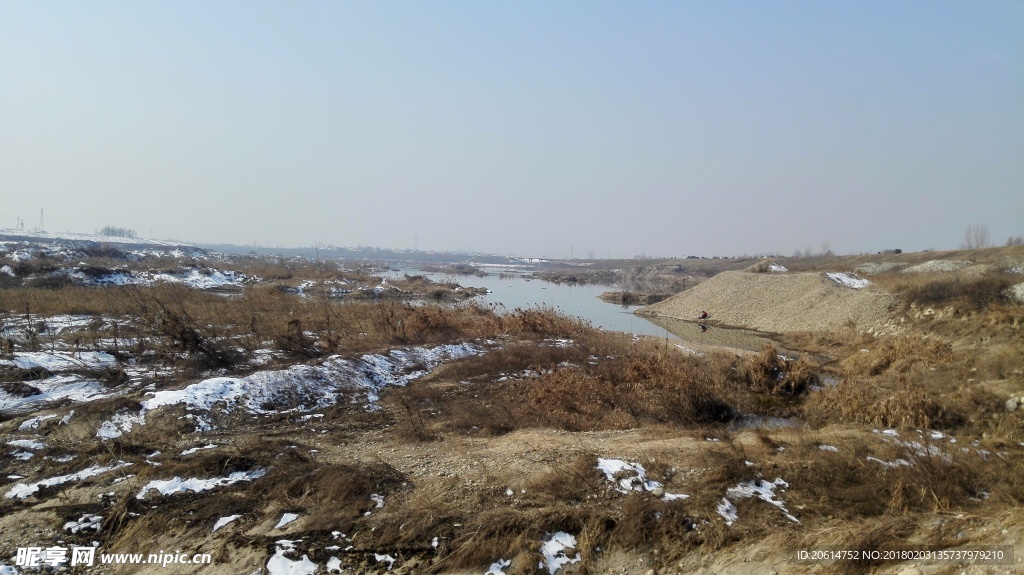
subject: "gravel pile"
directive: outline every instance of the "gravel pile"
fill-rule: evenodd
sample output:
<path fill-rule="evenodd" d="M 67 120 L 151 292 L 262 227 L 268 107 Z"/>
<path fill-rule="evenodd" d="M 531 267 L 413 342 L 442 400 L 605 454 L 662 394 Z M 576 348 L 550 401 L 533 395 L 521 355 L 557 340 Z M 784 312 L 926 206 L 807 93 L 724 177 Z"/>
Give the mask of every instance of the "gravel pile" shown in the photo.
<path fill-rule="evenodd" d="M 974 264 L 974 262 L 969 260 L 965 261 L 955 260 L 931 260 L 917 265 L 906 268 L 902 271 L 911 273 L 932 272 L 951 272 L 960 270 Z"/>
<path fill-rule="evenodd" d="M 904 267 L 908 264 L 897 262 L 871 262 L 855 267 L 856 271 L 865 274 L 878 274 L 896 270 Z"/>
<path fill-rule="evenodd" d="M 777 333 L 806 330 L 816 331 L 838 329 L 851 319 L 862 330 L 884 323 L 890 311 L 895 307 L 896 298 L 875 288 L 854 289 L 837 285 L 822 273 L 774 274 L 735 272 L 723 272 L 691 289 L 638 311 L 638 315 L 658 316 L 694 321 L 702 310 L 708 311 L 715 322 L 726 325 Z"/>
<path fill-rule="evenodd" d="M 1024 303 L 1024 283 L 1019 283 L 1008 288 L 1009 295 L 1018 302 Z"/>

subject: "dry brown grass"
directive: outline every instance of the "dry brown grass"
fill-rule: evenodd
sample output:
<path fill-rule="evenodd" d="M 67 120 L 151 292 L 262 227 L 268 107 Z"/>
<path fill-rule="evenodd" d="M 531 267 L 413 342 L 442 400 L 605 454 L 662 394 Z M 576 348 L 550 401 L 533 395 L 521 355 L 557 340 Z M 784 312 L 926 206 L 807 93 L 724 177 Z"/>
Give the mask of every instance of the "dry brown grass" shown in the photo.
<path fill-rule="evenodd" d="M 968 309 L 979 311 L 996 305 L 1010 303 L 1005 290 L 1020 280 L 1018 275 L 1002 271 L 991 271 L 983 274 L 970 274 L 963 272 L 901 273 L 888 273 L 871 276 L 871 280 L 892 293 L 900 295 L 904 311 L 908 310 L 911 306 L 932 307 L 961 306 Z"/>
<path fill-rule="evenodd" d="M 868 380 L 848 378 L 842 382 L 811 395 L 803 406 L 802 415 L 810 424 L 823 425 L 834 423 L 855 423 L 888 428 L 929 428 L 939 421 L 943 414 L 942 407 L 923 389 L 917 386 L 894 388 Z"/>

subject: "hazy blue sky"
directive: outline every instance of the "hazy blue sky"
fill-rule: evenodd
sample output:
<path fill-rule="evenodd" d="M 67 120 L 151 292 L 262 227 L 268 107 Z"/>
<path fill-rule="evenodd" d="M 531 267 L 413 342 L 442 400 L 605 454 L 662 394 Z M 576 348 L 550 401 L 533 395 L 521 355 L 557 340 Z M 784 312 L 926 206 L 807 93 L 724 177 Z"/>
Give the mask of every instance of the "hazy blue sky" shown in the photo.
<path fill-rule="evenodd" d="M 0 1 L 0 227 L 13 227 L 19 215 L 33 228 L 43 208 L 48 230 L 90 232 L 107 224 L 133 228 L 145 236 L 264 245 L 356 244 L 401 248 L 448 249 L 556 256 L 575 256 L 722 255 L 817 248 L 826 240 L 839 254 L 884 249 L 957 248 L 969 224 L 986 223 L 996 243 L 1024 233 L 1024 1 L 971 1 L 547 2 L 188 2 Z"/>

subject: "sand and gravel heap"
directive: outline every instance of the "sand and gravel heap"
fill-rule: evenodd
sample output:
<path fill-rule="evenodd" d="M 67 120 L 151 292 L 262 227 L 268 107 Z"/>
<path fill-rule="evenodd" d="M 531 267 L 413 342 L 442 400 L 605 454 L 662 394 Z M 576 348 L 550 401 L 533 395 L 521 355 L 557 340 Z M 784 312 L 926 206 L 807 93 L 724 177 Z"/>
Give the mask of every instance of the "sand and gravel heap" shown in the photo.
<path fill-rule="evenodd" d="M 638 311 L 638 315 L 666 317 L 693 321 L 702 310 L 707 310 L 715 321 L 720 324 L 777 333 L 806 330 L 827 330 L 840 328 L 849 320 L 855 322 L 858 328 L 865 329 L 884 322 L 896 303 L 895 297 L 882 291 L 868 282 L 850 274 L 808 273 L 774 274 L 767 273 L 723 272 L 693 288 Z"/>

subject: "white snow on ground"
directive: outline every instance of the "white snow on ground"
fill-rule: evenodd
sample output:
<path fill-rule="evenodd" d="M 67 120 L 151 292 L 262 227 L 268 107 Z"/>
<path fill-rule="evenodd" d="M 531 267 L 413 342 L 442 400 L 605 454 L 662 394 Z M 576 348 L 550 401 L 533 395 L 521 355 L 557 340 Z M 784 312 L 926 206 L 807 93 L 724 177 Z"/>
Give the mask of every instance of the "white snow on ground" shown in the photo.
<path fill-rule="evenodd" d="M 55 232 L 40 230 L 18 229 L 0 229 L 0 235 L 16 238 L 31 238 L 35 240 L 61 240 L 75 242 L 90 242 L 110 244 L 150 245 L 156 247 L 182 247 L 196 250 L 200 248 L 180 242 L 159 240 L 137 237 L 129 237 L 63 232 Z M 18 241 L 13 239 L 9 241 Z"/>
<path fill-rule="evenodd" d="M 200 289 L 209 289 L 223 287 L 239 287 L 246 278 L 245 275 L 238 272 L 230 271 L 211 270 L 208 274 L 201 273 L 197 270 L 191 270 L 187 273 L 182 275 L 179 281 L 187 286 Z"/>
<path fill-rule="evenodd" d="M 835 446 L 824 444 L 822 444 L 818 446 L 819 450 L 830 452 L 837 452 L 840 450 Z"/>
<path fill-rule="evenodd" d="M 25 333 L 26 328 L 30 328 L 34 331 L 41 327 L 37 334 L 52 336 L 64 335 L 71 332 L 87 330 L 97 322 L 102 323 L 103 319 L 97 316 L 87 315 L 72 315 L 62 314 L 51 316 L 46 316 L 33 314 L 27 317 L 23 316 L 12 317 L 5 319 L 1 333 L 5 337 L 17 337 Z"/>
<path fill-rule="evenodd" d="M 328 573 L 340 573 L 345 570 L 341 566 L 341 560 L 335 557 L 330 558 L 332 559 L 327 560 L 327 564 L 325 567 Z"/>
<path fill-rule="evenodd" d="M 768 267 L 770 273 L 785 273 L 789 271 L 787 268 L 781 265 L 773 263 L 770 263 Z"/>
<path fill-rule="evenodd" d="M 100 275 L 95 275 L 79 269 L 64 271 L 68 277 L 82 284 L 93 286 L 122 285 L 152 285 L 158 283 L 178 283 L 197 289 L 238 288 L 244 285 L 258 281 L 258 278 L 251 278 L 240 272 L 211 269 L 189 269 L 177 274 L 161 273 L 155 273 L 144 271 L 116 270 Z"/>
<path fill-rule="evenodd" d="M 26 451 L 19 451 L 11 453 L 11 457 L 15 459 L 22 461 L 26 461 L 34 457 L 33 453 Z"/>
<path fill-rule="evenodd" d="M 607 480 L 618 484 L 616 490 L 623 494 L 632 491 L 642 491 L 653 492 L 659 489 L 662 493 L 661 498 L 665 500 L 687 499 L 689 495 L 665 493 L 661 483 L 646 478 L 646 471 L 642 465 L 635 462 L 631 463 L 623 460 L 614 459 L 598 458 L 596 468 L 603 472 Z"/>
<path fill-rule="evenodd" d="M 902 466 L 910 466 L 912 465 L 909 461 L 899 458 L 892 462 L 887 462 L 877 458 L 870 456 L 864 458 L 869 461 L 873 461 L 878 463 L 887 468 L 892 468 Z"/>
<path fill-rule="evenodd" d="M 66 522 L 63 526 L 64 531 L 76 534 L 80 532 L 91 531 L 98 533 L 101 527 L 102 516 L 94 515 L 85 515 L 78 520 Z"/>
<path fill-rule="evenodd" d="M 564 564 L 573 564 L 579 562 L 581 559 L 580 553 L 576 553 L 574 557 L 569 557 L 566 553 L 567 550 L 575 550 L 577 542 L 574 536 L 564 532 L 557 532 L 544 539 L 541 548 L 541 552 L 545 559 L 539 563 L 538 568 L 542 569 L 547 568 L 549 575 L 554 575 Z"/>
<path fill-rule="evenodd" d="M 223 517 L 217 520 L 217 522 L 215 523 L 212 531 L 215 532 L 227 525 L 242 517 L 243 516 L 239 514 Z"/>
<path fill-rule="evenodd" d="M 213 443 L 200 447 L 196 447 L 188 449 L 182 452 L 180 456 L 187 456 L 196 453 L 201 450 L 205 450 L 212 449 L 219 447 L 215 444 L 211 444 Z"/>
<path fill-rule="evenodd" d="M 123 433 L 131 430 L 135 424 L 140 424 L 144 423 L 144 419 L 142 415 L 134 415 L 128 412 L 119 411 L 109 420 L 102 423 L 96 434 L 97 438 L 106 440 L 119 438 Z"/>
<path fill-rule="evenodd" d="M 491 564 L 487 572 L 482 575 L 505 575 L 504 569 L 505 569 L 511 565 L 511 560 L 499 559 L 497 561 Z"/>
<path fill-rule="evenodd" d="M 298 519 L 298 514 L 292 513 L 284 513 L 279 521 L 275 526 L 274 529 L 280 529 L 284 527 Z"/>
<path fill-rule="evenodd" d="M 164 406 L 183 405 L 193 412 L 199 413 L 199 430 L 210 428 L 201 416 L 218 406 L 228 413 L 238 409 L 255 414 L 264 414 L 297 411 L 304 412 L 333 405 L 345 391 L 363 393 L 367 402 L 372 405 L 377 401 L 379 391 L 386 386 L 404 386 L 443 362 L 481 353 L 481 349 L 473 344 L 459 344 L 391 351 L 389 355 L 367 354 L 355 361 L 333 356 L 317 366 L 297 365 L 282 370 L 260 371 L 243 378 L 215 377 L 190 385 L 180 390 L 158 392 L 142 403 L 139 415 L 119 415 L 103 423 L 96 436 L 102 439 L 113 439 L 130 430 L 136 424 L 145 424 L 145 413 Z M 273 410 L 264 409 L 268 405 L 274 405 Z"/>
<path fill-rule="evenodd" d="M 266 564 L 266 568 L 269 575 L 313 575 L 319 567 L 314 563 L 304 554 L 301 559 L 295 560 L 288 559 L 285 555 L 287 549 L 278 547 L 275 555 L 270 558 Z"/>
<path fill-rule="evenodd" d="M 705 355 L 702 353 L 694 350 L 679 344 L 672 344 L 679 349 L 687 353 L 697 356 L 703 357 Z"/>
<path fill-rule="evenodd" d="M 258 469 L 247 472 L 234 472 L 225 477 L 205 479 L 192 478 L 183 480 L 179 476 L 169 480 L 153 480 L 146 484 L 137 496 L 137 499 L 144 499 L 151 490 L 156 490 L 162 495 L 170 495 L 189 491 L 196 492 L 201 492 L 213 489 L 217 487 L 225 486 L 244 481 L 251 481 L 263 477 L 266 473 L 266 469 Z"/>
<path fill-rule="evenodd" d="M 732 502 L 738 499 L 756 497 L 780 509 L 787 518 L 796 523 L 801 522 L 788 512 L 783 501 L 775 498 L 775 491 L 778 487 L 783 491 L 789 487 L 788 483 L 778 477 L 773 483 L 761 479 L 742 482 L 735 487 L 728 489 L 725 497 L 717 507 L 717 511 L 726 521 L 726 525 L 732 525 L 738 518 L 737 510 Z"/>
<path fill-rule="evenodd" d="M 13 366 L 22 369 L 27 369 L 35 367 L 41 367 L 51 372 L 59 372 L 86 369 L 93 370 L 113 368 L 118 363 L 115 357 L 105 352 L 84 351 L 79 353 L 65 352 L 67 353 L 25 352 L 16 353 L 13 360 L 0 360 L 0 365 Z"/>
<path fill-rule="evenodd" d="M 0 575 L 19 575 L 19 573 L 14 567 L 5 565 L 0 565 Z"/>
<path fill-rule="evenodd" d="M 117 464 L 109 466 L 93 466 L 75 473 L 46 479 L 37 482 L 25 484 L 15 484 L 5 495 L 6 498 L 14 498 L 23 499 L 34 495 L 42 488 L 60 485 L 67 483 L 81 481 L 87 478 L 131 465 L 132 464 L 120 460 Z"/>
<path fill-rule="evenodd" d="M 380 554 L 374 553 L 374 557 L 377 563 L 388 563 L 388 570 L 390 571 L 397 559 L 387 554 Z"/>
<path fill-rule="evenodd" d="M 6 443 L 15 447 L 24 449 L 33 450 L 38 450 L 43 449 L 47 446 L 45 444 L 37 441 L 31 440 L 11 440 Z"/>
<path fill-rule="evenodd" d="M 23 397 L 0 389 L 0 413 L 13 414 L 25 413 L 37 410 L 58 402 L 70 402 L 77 403 L 106 397 L 105 388 L 100 382 L 84 379 L 75 375 L 60 375 L 37 381 L 32 381 L 30 385 L 39 390 L 39 393 Z"/>
<path fill-rule="evenodd" d="M 725 519 L 726 525 L 730 526 L 738 520 L 738 512 L 734 504 L 726 498 L 723 498 L 717 507 L 717 513 Z"/>
<path fill-rule="evenodd" d="M 328 573 L 341 573 L 343 569 L 340 559 L 336 557 L 332 556 L 328 560 L 325 567 Z"/>
<path fill-rule="evenodd" d="M 826 275 L 829 279 L 838 284 L 855 289 L 861 289 L 869 286 L 872 282 L 854 275 L 840 272 L 834 273 L 826 273 Z"/>
<path fill-rule="evenodd" d="M 12 277 L 16 276 L 13 270 L 10 266 L 6 265 L 3 265 L 0 269 L 0 273 L 2 273 L 11 277 Z"/>
<path fill-rule="evenodd" d="M 51 419 L 58 417 L 55 415 L 49 414 L 47 415 L 39 416 L 31 418 L 25 421 L 19 426 L 19 430 L 23 431 L 33 429 L 37 429 L 42 422 Z"/>

